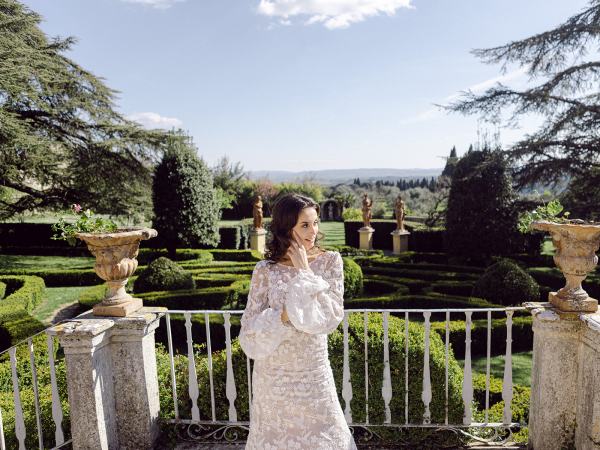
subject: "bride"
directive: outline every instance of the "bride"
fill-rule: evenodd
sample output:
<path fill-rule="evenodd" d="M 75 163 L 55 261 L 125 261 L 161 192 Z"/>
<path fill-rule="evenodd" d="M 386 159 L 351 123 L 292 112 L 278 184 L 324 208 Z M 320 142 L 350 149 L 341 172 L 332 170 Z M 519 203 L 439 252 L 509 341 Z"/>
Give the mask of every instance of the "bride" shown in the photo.
<path fill-rule="evenodd" d="M 254 360 L 250 417 L 250 430 L 245 449 L 274 450 L 287 449 L 318 450 L 353 450 L 356 446 L 339 403 L 328 355 L 328 334 L 335 330 L 343 318 L 343 269 L 342 258 L 338 252 L 321 250 L 317 244 L 319 205 L 310 198 L 294 194 L 287 194 L 279 199 L 273 208 L 271 226 L 272 240 L 267 244 L 266 259 L 257 263 L 252 276 L 247 305 L 241 320 L 240 344 L 247 356 Z"/>

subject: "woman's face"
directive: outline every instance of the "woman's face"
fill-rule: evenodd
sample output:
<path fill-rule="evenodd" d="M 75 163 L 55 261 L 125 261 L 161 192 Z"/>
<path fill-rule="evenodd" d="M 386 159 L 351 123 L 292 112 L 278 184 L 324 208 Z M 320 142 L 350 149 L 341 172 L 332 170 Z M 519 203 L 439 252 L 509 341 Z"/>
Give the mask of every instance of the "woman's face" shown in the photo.
<path fill-rule="evenodd" d="M 300 211 L 296 225 L 292 229 L 292 238 L 294 238 L 294 231 L 298 234 L 306 250 L 308 250 L 314 246 L 318 230 L 319 218 L 316 209 L 313 207 L 307 207 Z"/>

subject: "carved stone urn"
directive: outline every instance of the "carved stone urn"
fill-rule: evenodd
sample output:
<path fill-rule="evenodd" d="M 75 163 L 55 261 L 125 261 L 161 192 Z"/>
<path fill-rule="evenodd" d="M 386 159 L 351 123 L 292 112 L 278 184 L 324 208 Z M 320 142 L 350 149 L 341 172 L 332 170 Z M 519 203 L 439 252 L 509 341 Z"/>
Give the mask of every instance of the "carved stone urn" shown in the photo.
<path fill-rule="evenodd" d="M 97 275 L 107 283 L 107 293 L 101 303 L 94 305 L 93 314 L 97 316 L 103 316 L 124 317 L 136 311 L 142 307 L 142 300 L 133 297 L 124 290 L 129 277 L 135 272 L 138 265 L 137 257 L 140 241 L 149 239 L 157 236 L 157 231 L 149 228 L 126 228 L 107 233 L 77 233 L 76 237 L 84 241 L 90 251 L 96 258 L 96 262 L 94 268 Z"/>
<path fill-rule="evenodd" d="M 581 286 L 588 273 L 594 269 L 598 262 L 598 258 L 595 253 L 600 247 L 600 224 L 556 223 L 545 221 L 536 221 L 530 226 L 534 229 L 548 231 L 551 235 L 556 252 L 553 259 L 566 278 L 566 285 L 557 292 L 549 292 L 549 302 L 560 310 L 567 312 L 596 312 L 598 308 L 598 300 L 591 298 Z"/>

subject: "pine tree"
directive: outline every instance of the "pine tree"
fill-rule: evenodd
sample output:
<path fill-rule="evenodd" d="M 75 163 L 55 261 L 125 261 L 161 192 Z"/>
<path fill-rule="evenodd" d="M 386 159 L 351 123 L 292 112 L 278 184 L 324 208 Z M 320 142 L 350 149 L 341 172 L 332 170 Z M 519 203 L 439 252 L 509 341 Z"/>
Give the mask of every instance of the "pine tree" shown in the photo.
<path fill-rule="evenodd" d="M 480 95 L 469 91 L 458 101 L 448 106 L 451 111 L 479 115 L 485 120 L 496 122 L 501 118 L 503 112 L 509 112 L 508 125 L 517 124 L 520 117 L 533 113 L 544 117 L 544 121 L 535 132 L 525 136 L 508 151 L 509 160 L 516 165 L 516 179 L 519 186 L 562 181 L 565 175 L 576 177 L 585 177 L 595 185 L 600 184 L 600 62 L 597 51 L 600 40 L 600 0 L 591 0 L 587 8 L 553 29 L 494 48 L 474 50 L 474 54 L 488 64 L 501 64 L 504 71 L 509 65 L 524 68 L 531 80 L 541 80 L 538 84 L 519 91 L 498 83 Z"/>
<path fill-rule="evenodd" d="M 219 201 L 215 193 L 212 175 L 205 163 L 197 156 L 196 149 L 191 140 L 179 135 L 172 134 L 169 139 L 167 150 L 162 160 L 155 170 L 152 193 L 154 208 L 154 216 L 153 227 L 157 229 L 160 238 L 165 244 L 172 259 L 175 255 L 177 246 L 195 246 L 199 245 L 216 247 L 219 242 L 219 235 L 218 224 L 220 218 Z"/>
<path fill-rule="evenodd" d="M 101 80 L 65 56 L 75 42 L 74 38 L 50 39 L 39 28 L 41 17 L 16 0 L 0 0 L 0 188 L 11 193 L 0 198 L 0 219 L 5 219 L 22 212 L 40 208 L 63 208 L 77 202 L 102 213 L 132 214 L 151 210 L 150 198 L 152 169 L 160 157 L 166 136 L 163 131 L 147 131 L 121 116 L 114 105 L 115 91 L 106 86 Z"/>

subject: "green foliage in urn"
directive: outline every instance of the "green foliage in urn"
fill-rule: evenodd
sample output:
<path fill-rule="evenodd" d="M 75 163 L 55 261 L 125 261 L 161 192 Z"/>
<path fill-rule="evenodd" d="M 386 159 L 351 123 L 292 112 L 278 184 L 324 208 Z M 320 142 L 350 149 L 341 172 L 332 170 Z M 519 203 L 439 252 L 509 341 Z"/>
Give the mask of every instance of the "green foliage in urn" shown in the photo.
<path fill-rule="evenodd" d="M 540 205 L 534 210 L 525 212 L 519 216 L 518 227 L 520 232 L 524 233 L 532 231 L 530 227 L 534 221 L 547 221 L 559 223 L 567 222 L 570 214 L 569 212 L 565 211 L 563 205 L 557 200 L 552 200 L 546 204 Z"/>
<path fill-rule="evenodd" d="M 511 253 L 519 235 L 517 231 L 517 215 L 513 206 L 515 195 L 513 191 L 506 161 L 500 151 L 485 150 L 469 152 L 458 161 L 455 168 L 450 189 L 446 219 L 446 246 L 449 253 L 463 258 L 475 260 L 495 255 L 505 255 Z"/>
<path fill-rule="evenodd" d="M 516 263 L 509 259 L 503 259 L 490 266 L 486 270 L 476 283 L 473 289 L 472 296 L 483 298 L 495 304 L 509 306 L 514 305 L 519 305 L 524 302 L 532 302 L 540 300 L 540 291 L 538 283 Z"/>
<path fill-rule="evenodd" d="M 361 267 L 349 257 L 343 257 L 344 273 L 344 298 L 350 298 L 355 297 L 361 293 L 363 289 L 363 273 Z"/>
<path fill-rule="evenodd" d="M 169 139 L 168 149 L 160 163 L 156 168 L 154 175 L 152 196 L 154 207 L 154 215 L 153 226 L 158 232 L 160 240 L 165 243 L 170 256 L 174 259 L 177 247 L 196 244 L 217 247 L 219 240 L 218 222 L 220 217 L 219 200 L 216 196 L 211 172 L 202 160 L 197 156 L 196 149 L 190 139 L 178 134 L 172 134 Z"/>
<path fill-rule="evenodd" d="M 195 283 L 190 272 L 186 271 L 176 263 L 165 257 L 161 257 L 151 262 L 140 274 L 134 283 L 134 292 L 138 293 L 156 291 L 191 289 L 195 289 Z"/>

